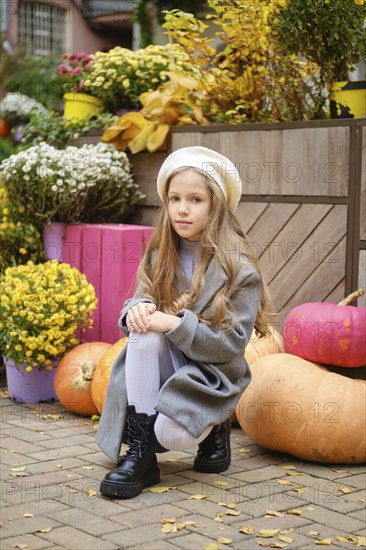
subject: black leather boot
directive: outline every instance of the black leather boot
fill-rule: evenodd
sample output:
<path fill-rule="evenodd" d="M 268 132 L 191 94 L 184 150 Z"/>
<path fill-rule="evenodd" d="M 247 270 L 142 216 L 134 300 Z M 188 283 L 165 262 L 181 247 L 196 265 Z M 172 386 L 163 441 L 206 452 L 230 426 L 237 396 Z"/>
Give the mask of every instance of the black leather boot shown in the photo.
<path fill-rule="evenodd" d="M 118 462 L 117 467 L 106 475 L 100 486 L 100 491 L 103 495 L 115 498 L 133 498 L 140 494 L 144 487 L 157 484 L 160 480 L 160 471 L 158 467 L 155 452 L 155 441 L 154 426 L 156 415 L 149 416 L 144 413 L 136 413 L 134 405 L 127 405 L 127 422 L 128 440 L 129 448 L 123 458 Z"/>
<path fill-rule="evenodd" d="M 169 452 L 169 450 L 163 447 L 156 438 L 155 432 L 153 433 L 154 437 L 155 453 L 164 453 Z M 128 432 L 129 431 L 125 430 L 122 437 L 122 443 L 127 444 L 128 444 Z M 152 422 L 155 423 L 158 414 L 155 414 L 150 417 Z"/>
<path fill-rule="evenodd" d="M 206 473 L 219 473 L 228 469 L 230 465 L 231 461 L 230 436 L 230 418 L 223 423 L 214 426 L 208 436 L 199 444 L 197 453 L 193 467 L 195 471 Z"/>

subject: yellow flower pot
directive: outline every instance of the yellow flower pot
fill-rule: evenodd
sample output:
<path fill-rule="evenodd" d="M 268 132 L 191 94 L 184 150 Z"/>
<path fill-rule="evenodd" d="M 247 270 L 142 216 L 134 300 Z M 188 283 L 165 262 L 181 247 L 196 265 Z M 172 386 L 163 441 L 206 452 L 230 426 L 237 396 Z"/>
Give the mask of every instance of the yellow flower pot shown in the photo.
<path fill-rule="evenodd" d="M 349 81 L 340 81 L 335 83 L 334 82 L 330 95 L 330 110 L 332 118 L 366 118 L 366 81 L 357 81 L 353 82 Z"/>
<path fill-rule="evenodd" d="M 104 110 L 104 105 L 102 101 L 90 95 L 81 93 L 65 93 L 63 97 L 64 101 L 64 117 L 71 121 L 79 121 L 89 117 L 91 115 L 99 116 Z"/>

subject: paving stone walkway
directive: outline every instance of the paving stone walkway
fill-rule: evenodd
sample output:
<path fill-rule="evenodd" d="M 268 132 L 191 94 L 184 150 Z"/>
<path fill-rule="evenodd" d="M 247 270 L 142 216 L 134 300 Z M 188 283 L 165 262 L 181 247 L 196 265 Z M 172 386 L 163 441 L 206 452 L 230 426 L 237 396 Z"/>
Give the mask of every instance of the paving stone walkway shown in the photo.
<path fill-rule="evenodd" d="M 137 498 L 126 500 L 109 500 L 99 494 L 99 482 L 113 465 L 99 450 L 95 442 L 97 422 L 67 412 L 59 403 L 30 405 L 14 403 L 5 397 L 1 401 L 2 438 L 1 443 L 1 500 L 2 506 L 1 549 L 49 549 L 112 550 L 116 549 L 179 550 L 258 549 L 262 547 L 301 549 L 365 547 L 366 525 L 365 500 L 365 467 L 361 465 L 322 465 L 305 462 L 284 454 L 271 452 L 260 447 L 247 437 L 238 425 L 233 427 L 231 438 L 233 455 L 231 468 L 223 474 L 200 474 L 192 470 L 195 449 L 158 455 L 161 472 L 160 492 L 145 491 Z"/>

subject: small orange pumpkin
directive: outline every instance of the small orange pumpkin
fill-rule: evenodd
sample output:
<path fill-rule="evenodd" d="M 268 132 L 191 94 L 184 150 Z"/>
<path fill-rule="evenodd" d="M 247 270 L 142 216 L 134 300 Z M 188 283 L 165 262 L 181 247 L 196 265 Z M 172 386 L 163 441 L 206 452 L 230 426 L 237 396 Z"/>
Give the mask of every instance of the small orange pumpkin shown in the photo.
<path fill-rule="evenodd" d="M 9 134 L 10 128 L 8 123 L 6 119 L 2 118 L 0 118 L 0 137 L 5 137 Z"/>
<path fill-rule="evenodd" d="M 91 384 L 91 396 L 99 414 L 101 414 L 103 407 L 110 377 L 112 368 L 119 354 L 128 342 L 128 338 L 126 337 L 121 339 L 111 346 L 103 355 L 100 359 L 96 368 L 94 374 Z"/>
<path fill-rule="evenodd" d="M 89 342 L 78 345 L 67 353 L 60 361 L 56 369 L 54 381 L 54 387 L 56 395 L 63 406 L 70 411 L 79 414 L 86 416 L 91 416 L 94 414 L 98 414 L 98 410 L 93 401 L 91 393 L 91 384 L 97 364 L 105 352 L 113 346 L 111 344 L 102 342 Z"/>

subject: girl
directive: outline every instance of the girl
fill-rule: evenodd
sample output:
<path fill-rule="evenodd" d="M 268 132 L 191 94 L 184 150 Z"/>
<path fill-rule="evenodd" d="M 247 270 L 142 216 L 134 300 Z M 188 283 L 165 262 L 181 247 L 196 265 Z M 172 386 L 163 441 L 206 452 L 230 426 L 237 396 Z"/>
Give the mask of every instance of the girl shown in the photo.
<path fill-rule="evenodd" d="M 122 441 L 128 443 L 129 448 L 114 470 L 106 475 L 100 486 L 101 493 L 109 497 L 129 498 L 137 496 L 145 486 L 159 484 L 160 476 L 155 453 L 167 450 L 183 450 L 199 445 L 193 467 L 196 471 L 218 473 L 227 469 L 231 461 L 229 433 L 231 415 L 241 394 L 250 381 L 250 372 L 243 355 L 254 326 L 259 334 L 266 335 L 269 321 L 267 294 L 255 261 L 249 253 L 247 240 L 234 214 L 241 195 L 241 180 L 233 163 L 217 152 L 203 147 L 186 147 L 173 152 L 163 163 L 157 178 L 157 188 L 162 204 L 156 230 L 151 238 L 138 271 L 139 284 L 134 297 L 125 302 L 119 322 L 121 330 L 130 336 L 128 343 L 114 364 L 97 435 L 97 444 L 113 461 L 117 463 Z"/>

